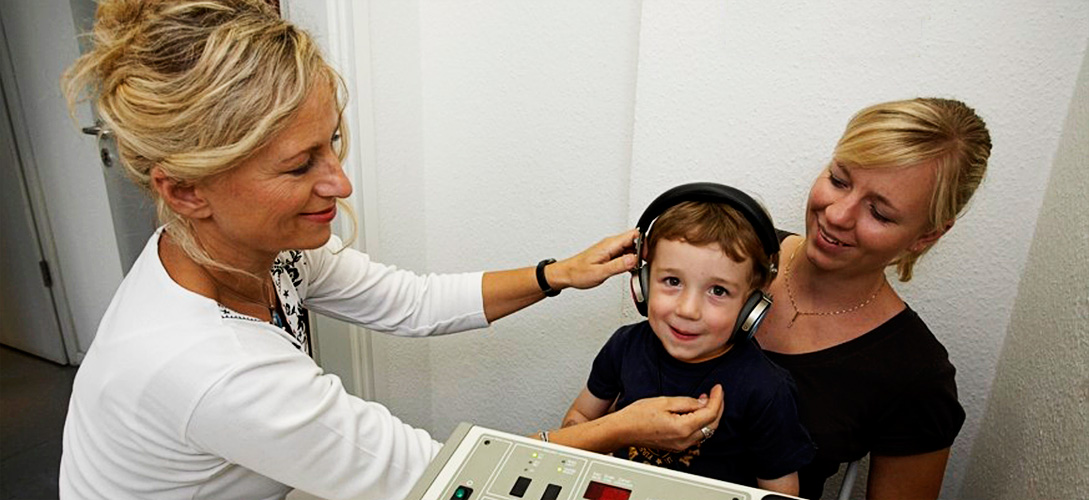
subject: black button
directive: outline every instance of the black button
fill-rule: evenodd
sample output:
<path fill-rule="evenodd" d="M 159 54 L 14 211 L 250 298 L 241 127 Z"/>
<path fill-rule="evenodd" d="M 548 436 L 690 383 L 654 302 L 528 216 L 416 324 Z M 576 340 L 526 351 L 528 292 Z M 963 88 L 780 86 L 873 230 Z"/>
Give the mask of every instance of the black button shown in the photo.
<path fill-rule="evenodd" d="M 450 500 L 469 500 L 470 497 L 473 491 L 473 489 L 466 486 L 458 486 L 455 491 Z"/>
<path fill-rule="evenodd" d="M 531 482 L 530 478 L 520 476 L 516 481 L 509 494 L 516 497 L 522 498 Z"/>
<path fill-rule="evenodd" d="M 553 484 L 548 484 L 540 500 L 555 500 L 557 499 L 562 488 L 560 486 Z"/>

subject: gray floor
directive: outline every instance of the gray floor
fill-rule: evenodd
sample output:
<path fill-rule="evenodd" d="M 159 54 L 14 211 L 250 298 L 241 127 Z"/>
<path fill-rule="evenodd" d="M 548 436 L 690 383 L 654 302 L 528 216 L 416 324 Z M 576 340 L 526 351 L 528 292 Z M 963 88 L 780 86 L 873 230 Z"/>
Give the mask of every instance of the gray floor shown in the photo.
<path fill-rule="evenodd" d="M 0 346 L 0 500 L 42 500 L 58 498 L 58 477 L 63 426 L 76 367 L 59 365 L 4 346 Z"/>
<path fill-rule="evenodd" d="M 72 385 L 77 367 L 61 365 L 0 345 L 0 500 L 54 500 L 58 498 L 58 478 L 63 426 Z M 322 500 L 301 492 L 292 492 L 287 500 Z"/>

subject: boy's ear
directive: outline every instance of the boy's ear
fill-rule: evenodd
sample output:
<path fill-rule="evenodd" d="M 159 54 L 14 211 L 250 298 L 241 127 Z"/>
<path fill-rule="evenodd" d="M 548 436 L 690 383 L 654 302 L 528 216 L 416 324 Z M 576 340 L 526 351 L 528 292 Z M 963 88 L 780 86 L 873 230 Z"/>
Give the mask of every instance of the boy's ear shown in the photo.
<path fill-rule="evenodd" d="M 909 252 L 917 254 L 923 252 L 936 243 L 945 233 L 951 229 L 954 223 L 953 219 L 947 221 L 940 227 L 927 232 L 918 237 L 909 247 Z"/>
<path fill-rule="evenodd" d="M 170 208 L 176 213 L 186 218 L 193 219 L 208 218 L 211 214 L 211 208 L 207 200 L 203 197 L 194 184 L 178 180 L 166 174 L 159 166 L 151 168 L 150 174 L 152 187 Z"/>

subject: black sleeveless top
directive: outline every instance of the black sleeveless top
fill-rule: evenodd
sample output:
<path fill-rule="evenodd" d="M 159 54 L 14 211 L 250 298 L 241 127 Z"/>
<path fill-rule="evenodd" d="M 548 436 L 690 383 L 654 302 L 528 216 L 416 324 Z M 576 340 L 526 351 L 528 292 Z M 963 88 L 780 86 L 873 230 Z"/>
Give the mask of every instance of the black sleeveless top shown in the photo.
<path fill-rule="evenodd" d="M 811 463 L 799 471 L 800 497 L 815 499 L 821 496 L 826 479 L 837 472 L 840 464 L 862 458 L 868 453 L 897 456 L 932 452 L 951 446 L 965 419 L 965 412 L 958 401 L 954 367 L 949 361 L 947 351 L 913 310 L 907 306 L 904 310 L 873 330 L 851 341 L 816 352 L 791 355 L 765 351 L 769 359 L 789 371 L 797 384 L 799 415 L 817 446 L 817 455 Z M 789 233 L 780 233 L 781 242 Z"/>

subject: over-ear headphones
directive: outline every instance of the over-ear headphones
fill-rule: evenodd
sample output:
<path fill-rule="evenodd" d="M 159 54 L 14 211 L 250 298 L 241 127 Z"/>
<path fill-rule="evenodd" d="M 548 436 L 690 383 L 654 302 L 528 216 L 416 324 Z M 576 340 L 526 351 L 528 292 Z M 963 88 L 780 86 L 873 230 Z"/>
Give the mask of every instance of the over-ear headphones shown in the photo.
<path fill-rule="evenodd" d="M 631 271 L 632 275 L 630 282 L 632 295 L 637 309 L 641 315 L 647 316 L 650 266 L 643 261 L 643 247 L 653 222 L 669 208 L 686 201 L 718 203 L 729 205 L 743 215 L 755 231 L 767 256 L 773 257 L 771 272 L 775 272 L 776 263 L 774 257 L 779 251 L 779 241 L 773 224 L 768 214 L 752 197 L 734 187 L 708 182 L 697 182 L 677 186 L 666 191 L 653 200 L 641 216 L 636 226 L 640 233 L 636 241 L 637 267 Z M 740 311 L 730 339 L 730 344 L 742 339 L 751 339 L 772 305 L 772 298 L 760 290 L 753 290 Z"/>

